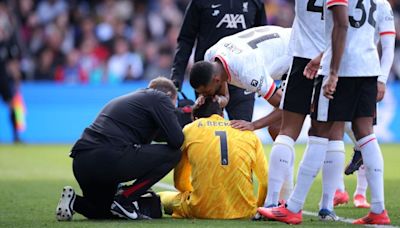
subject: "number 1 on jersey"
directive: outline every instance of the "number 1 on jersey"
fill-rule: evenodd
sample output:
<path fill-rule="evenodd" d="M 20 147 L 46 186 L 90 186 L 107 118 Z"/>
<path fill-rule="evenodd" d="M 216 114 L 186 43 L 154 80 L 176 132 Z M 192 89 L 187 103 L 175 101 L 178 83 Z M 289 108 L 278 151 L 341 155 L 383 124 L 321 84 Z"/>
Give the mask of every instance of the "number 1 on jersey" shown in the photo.
<path fill-rule="evenodd" d="M 220 143 L 221 161 L 221 165 L 228 165 L 228 156 L 227 139 L 226 132 L 224 131 L 217 131 L 216 130 L 215 135 L 220 137 Z"/>

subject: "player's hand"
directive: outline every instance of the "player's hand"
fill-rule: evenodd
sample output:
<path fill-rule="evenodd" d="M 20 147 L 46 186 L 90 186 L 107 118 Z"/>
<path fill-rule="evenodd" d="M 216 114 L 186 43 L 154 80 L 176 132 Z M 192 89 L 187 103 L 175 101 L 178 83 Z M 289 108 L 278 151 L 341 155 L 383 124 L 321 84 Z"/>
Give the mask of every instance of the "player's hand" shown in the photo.
<path fill-rule="evenodd" d="M 306 66 L 303 72 L 303 75 L 308 79 L 314 79 L 317 75 L 318 70 L 320 66 L 321 58 L 322 60 L 323 53 L 321 53 L 309 62 Z"/>
<path fill-rule="evenodd" d="M 254 127 L 252 123 L 244 120 L 234 120 L 230 121 L 231 126 L 236 129 L 238 129 L 242 131 L 248 130 L 253 131 L 254 129 Z"/>
<path fill-rule="evenodd" d="M 226 106 L 228 102 L 228 99 L 224 96 L 219 95 L 216 95 L 213 97 L 213 101 L 219 102 L 218 103 L 221 108 L 227 107 Z"/>
<path fill-rule="evenodd" d="M 317 75 L 318 70 L 320 66 L 320 60 L 317 56 L 317 58 L 312 59 L 306 66 L 303 72 L 303 75 L 308 79 L 314 79 Z"/>
<path fill-rule="evenodd" d="M 198 107 L 204 104 L 205 102 L 206 97 L 202 95 L 199 95 L 194 104 L 194 107 Z"/>
<path fill-rule="evenodd" d="M 336 88 L 338 80 L 338 76 L 336 74 L 332 74 L 332 72 L 328 77 L 328 78 L 324 83 L 322 89 L 323 87 L 323 94 L 326 98 L 331 99 L 335 98 L 333 96 L 336 91 Z"/>
<path fill-rule="evenodd" d="M 380 102 L 384 97 L 386 89 L 386 85 L 383 83 L 378 81 L 377 86 L 377 102 Z"/>

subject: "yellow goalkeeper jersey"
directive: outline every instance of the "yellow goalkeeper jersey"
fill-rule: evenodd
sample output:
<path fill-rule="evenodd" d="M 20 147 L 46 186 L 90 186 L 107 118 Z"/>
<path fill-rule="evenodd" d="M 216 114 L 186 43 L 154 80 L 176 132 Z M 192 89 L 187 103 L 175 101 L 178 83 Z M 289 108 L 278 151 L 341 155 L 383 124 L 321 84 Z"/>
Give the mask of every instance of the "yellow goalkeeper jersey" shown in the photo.
<path fill-rule="evenodd" d="M 187 215 L 183 217 L 208 218 L 222 218 L 226 219 L 243 218 L 248 218 L 254 215 L 258 206 L 262 206 L 265 200 L 267 185 L 267 162 L 264 154 L 262 145 L 258 137 L 252 131 L 241 131 L 230 127 L 230 122 L 218 115 L 212 115 L 211 117 L 198 119 L 184 128 L 185 141 L 182 147 L 183 156 L 180 162 L 175 169 L 174 176 L 175 187 L 181 192 L 188 192 L 184 205 Z M 253 171 L 258 180 L 258 194 L 254 195 Z"/>

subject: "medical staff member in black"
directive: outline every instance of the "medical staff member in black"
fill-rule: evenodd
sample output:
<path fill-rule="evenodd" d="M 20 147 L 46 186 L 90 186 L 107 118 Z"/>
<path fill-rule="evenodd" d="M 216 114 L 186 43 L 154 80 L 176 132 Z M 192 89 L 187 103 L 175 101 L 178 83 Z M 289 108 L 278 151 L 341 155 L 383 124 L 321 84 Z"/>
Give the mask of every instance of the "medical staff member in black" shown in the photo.
<path fill-rule="evenodd" d="M 194 61 L 196 62 L 204 59 L 205 51 L 222 38 L 236 33 L 252 27 L 261 26 L 266 24 L 266 15 L 263 2 L 262 0 L 192 0 L 187 7 L 184 19 L 178 39 L 178 43 L 171 73 L 171 78 L 180 91 L 183 82 L 186 68 L 195 43 L 196 43 Z M 244 90 L 229 84 L 229 89 L 230 97 L 229 102 L 225 108 L 230 119 L 236 119 L 252 121 L 254 102 L 254 93 L 246 94 Z"/>
<path fill-rule="evenodd" d="M 56 209 L 56 219 L 61 220 L 71 220 L 74 212 L 81 214 L 90 219 L 108 219 L 116 216 L 131 219 L 139 219 L 147 217 L 140 213 L 134 202 L 153 185 L 171 171 L 179 161 L 181 157 L 180 148 L 184 139 L 182 131 L 175 114 L 175 105 L 177 97 L 176 88 L 170 79 L 158 77 L 150 82 L 148 88 L 139 90 L 113 99 L 102 109 L 93 123 L 85 129 L 81 137 L 74 145 L 70 155 L 73 159 L 73 173 L 82 190 L 83 196 L 76 195 L 74 189 L 69 186 L 64 187 L 59 203 Z M 136 180 L 131 186 L 125 187 L 123 192 L 115 197 L 118 183 Z M 150 144 L 156 135 L 161 132 L 165 135 L 167 144 Z"/>

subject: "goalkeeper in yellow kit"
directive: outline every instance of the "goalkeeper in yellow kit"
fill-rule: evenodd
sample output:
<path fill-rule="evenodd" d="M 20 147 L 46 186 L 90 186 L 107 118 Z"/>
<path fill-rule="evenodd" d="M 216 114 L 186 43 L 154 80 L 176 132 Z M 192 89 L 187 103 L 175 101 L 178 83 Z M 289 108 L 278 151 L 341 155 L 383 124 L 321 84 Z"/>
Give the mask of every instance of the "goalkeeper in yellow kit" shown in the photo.
<path fill-rule="evenodd" d="M 174 172 L 174 183 L 179 192 L 159 192 L 165 212 L 176 218 L 236 219 L 241 218 L 250 218 L 255 215 L 257 207 L 262 206 L 265 200 L 267 185 L 267 164 L 262 145 L 258 137 L 252 131 L 242 131 L 232 128 L 229 121 L 222 118 L 222 111 L 217 102 L 213 102 L 211 98 L 207 98 L 204 104 L 193 109 L 193 115 L 196 120 L 184 128 L 185 141 L 182 147 L 182 158 Z M 254 195 L 253 171 L 258 180 L 258 194 Z"/>

